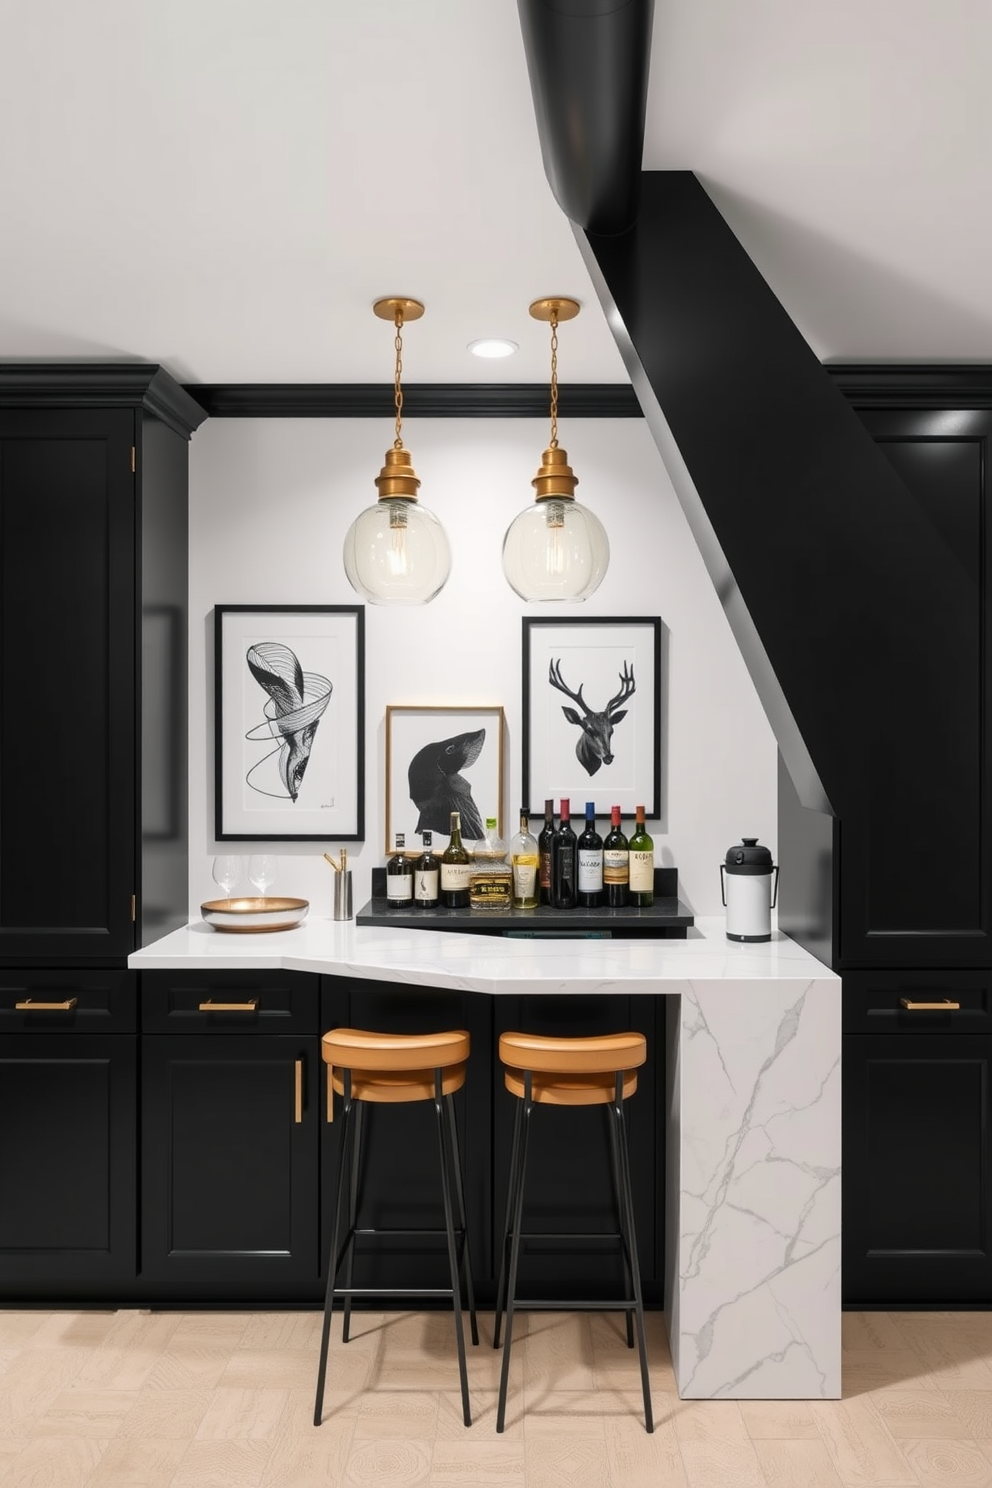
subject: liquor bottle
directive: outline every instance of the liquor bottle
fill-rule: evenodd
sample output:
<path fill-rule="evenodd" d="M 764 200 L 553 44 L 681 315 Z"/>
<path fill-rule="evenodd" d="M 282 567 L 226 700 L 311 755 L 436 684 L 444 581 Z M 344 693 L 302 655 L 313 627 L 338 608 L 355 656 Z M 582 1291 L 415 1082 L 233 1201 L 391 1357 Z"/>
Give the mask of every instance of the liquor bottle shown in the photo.
<path fill-rule="evenodd" d="M 540 855 L 537 839 L 529 832 L 529 812 L 523 807 L 520 813 L 520 830 L 510 841 L 509 850 L 513 880 L 512 907 L 518 909 L 535 909 L 539 902 L 539 881 Z"/>
<path fill-rule="evenodd" d="M 438 858 L 434 855 L 432 845 L 432 831 L 426 828 L 422 834 L 423 850 L 416 862 L 414 872 L 414 901 L 417 907 L 426 909 L 438 907 L 439 902 L 439 884 L 440 864 Z"/>
<path fill-rule="evenodd" d="M 602 903 L 603 891 L 603 841 L 595 829 L 595 804 L 587 801 L 585 812 L 585 828 L 577 842 L 578 869 L 577 873 L 578 887 L 577 903 L 583 907 L 597 907 Z"/>
<path fill-rule="evenodd" d="M 395 850 L 388 860 L 386 867 L 386 882 L 387 904 L 389 908 L 409 908 L 413 903 L 413 876 L 411 862 L 405 857 L 405 833 L 397 833 L 395 839 Z"/>
<path fill-rule="evenodd" d="M 441 857 L 440 878 L 441 903 L 445 908 L 454 909 L 469 908 L 469 883 L 471 872 L 470 858 L 462 843 L 460 812 L 454 810 L 450 815 L 450 841 Z"/>
<path fill-rule="evenodd" d="M 636 825 L 635 830 L 629 841 L 629 903 L 637 907 L 650 907 L 654 900 L 654 841 L 647 833 L 645 827 L 645 807 L 641 805 L 635 808 Z"/>
<path fill-rule="evenodd" d="M 551 906 L 557 909 L 567 909 L 575 906 L 577 889 L 576 882 L 576 836 L 570 825 L 570 803 L 568 798 L 562 798 L 560 805 L 560 816 L 559 825 L 552 838 L 551 859 Z"/>
<path fill-rule="evenodd" d="M 545 799 L 544 824 L 537 839 L 539 851 L 539 902 L 546 905 L 551 903 L 551 846 L 554 833 L 553 814 L 553 799 Z"/>
<path fill-rule="evenodd" d="M 629 842 L 621 828 L 621 808 L 614 804 L 611 808 L 611 829 L 604 841 L 603 855 L 604 859 L 604 886 L 607 906 L 611 908 L 624 907 L 628 901 L 629 869 Z"/>
<path fill-rule="evenodd" d="M 472 855 L 473 860 L 469 886 L 469 902 L 471 910 L 491 913 L 508 911 L 511 906 L 512 894 L 512 871 L 508 862 L 506 845 L 498 834 L 496 818 L 486 818 L 486 837 L 475 846 Z"/>

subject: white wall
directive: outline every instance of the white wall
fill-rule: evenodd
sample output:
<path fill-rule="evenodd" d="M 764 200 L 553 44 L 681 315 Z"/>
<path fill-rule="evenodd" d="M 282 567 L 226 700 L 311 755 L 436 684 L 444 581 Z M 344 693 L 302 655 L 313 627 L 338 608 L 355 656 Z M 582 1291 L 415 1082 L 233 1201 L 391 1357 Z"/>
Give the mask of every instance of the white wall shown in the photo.
<path fill-rule="evenodd" d="M 593 599 L 575 607 L 524 605 L 503 580 L 500 557 L 504 529 L 528 501 L 549 428 L 541 419 L 408 420 L 403 435 L 422 483 L 420 498 L 445 523 L 453 553 L 452 576 L 437 600 L 422 609 L 366 607 L 366 842 L 347 845 L 355 874 L 356 908 L 369 897 L 371 867 L 383 861 L 384 720 L 386 704 L 503 704 L 507 714 L 505 818 L 513 829 L 520 788 L 521 626 L 522 615 L 659 615 L 662 620 L 662 817 L 650 825 L 658 863 L 679 868 L 681 897 L 699 914 L 721 913 L 718 866 L 730 844 L 746 833 L 776 847 L 776 746 L 767 721 L 647 428 L 640 419 L 565 421 L 559 434 L 580 481 L 577 497 L 594 508 L 609 531 L 610 570 Z M 346 604 L 359 602 L 342 572 L 343 537 L 354 516 L 377 497 L 373 482 L 392 437 L 391 422 L 373 419 L 213 419 L 193 436 L 190 460 L 190 916 L 197 919 L 201 902 L 218 894 L 210 872 L 214 852 L 212 607 L 216 604 Z M 316 914 L 330 913 L 331 870 L 320 856 L 334 842 L 263 844 L 281 857 L 281 874 L 270 892 L 305 896 Z M 250 852 L 253 844 L 231 844 L 219 850 Z"/>

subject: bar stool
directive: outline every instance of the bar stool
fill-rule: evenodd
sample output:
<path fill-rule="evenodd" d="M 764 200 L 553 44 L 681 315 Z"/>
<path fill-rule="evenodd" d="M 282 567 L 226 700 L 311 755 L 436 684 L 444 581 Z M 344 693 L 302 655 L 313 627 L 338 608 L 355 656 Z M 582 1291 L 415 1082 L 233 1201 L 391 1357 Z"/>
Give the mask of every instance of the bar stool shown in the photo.
<path fill-rule="evenodd" d="M 327 1269 L 327 1282 L 314 1417 L 315 1426 L 321 1423 L 332 1311 L 335 1298 L 344 1299 L 343 1342 L 349 1339 L 352 1300 L 356 1298 L 452 1298 L 465 1426 L 471 1425 L 462 1310 L 460 1274 L 463 1265 L 473 1345 L 479 1342 L 453 1098 L 464 1083 L 470 1048 L 470 1034 L 462 1030 L 423 1034 L 388 1034 L 338 1027 L 322 1035 L 322 1054 L 327 1067 L 329 1121 L 333 1114 L 333 1091 L 344 1096 L 340 1162 Z M 437 1120 L 445 1229 L 357 1228 L 362 1152 L 362 1114 L 365 1103 L 406 1103 L 434 1100 Z M 359 1235 L 433 1235 L 446 1236 L 451 1282 L 450 1289 L 357 1288 L 352 1285 L 355 1241 Z M 345 1238 L 338 1249 L 344 1207 L 345 1170 L 351 1170 Z M 335 1281 L 346 1260 L 345 1285 L 339 1288 Z M 454 1222 L 451 1187 L 453 1181 L 458 1223 Z"/>
<path fill-rule="evenodd" d="M 505 1088 L 517 1097 L 500 1270 L 495 1311 L 494 1348 L 498 1348 L 504 1309 L 506 1316 L 496 1430 L 504 1429 L 511 1340 L 515 1307 L 547 1311 L 565 1306 L 581 1310 L 626 1311 L 627 1346 L 633 1348 L 636 1322 L 646 1430 L 651 1433 L 654 1429 L 645 1340 L 643 1303 L 636 1243 L 624 1103 L 637 1089 L 636 1069 L 646 1061 L 646 1038 L 634 1032 L 588 1037 L 548 1037 L 508 1031 L 499 1038 L 499 1056 L 505 1067 Z M 530 1234 L 522 1230 L 523 1207 L 529 1127 L 532 1110 L 539 1105 L 574 1106 L 603 1105 L 607 1110 L 614 1198 L 618 1220 L 617 1238 L 624 1262 L 626 1297 L 614 1300 L 540 1300 L 519 1298 L 516 1293 L 520 1241 Z M 593 1238 L 572 1234 L 553 1238 Z"/>

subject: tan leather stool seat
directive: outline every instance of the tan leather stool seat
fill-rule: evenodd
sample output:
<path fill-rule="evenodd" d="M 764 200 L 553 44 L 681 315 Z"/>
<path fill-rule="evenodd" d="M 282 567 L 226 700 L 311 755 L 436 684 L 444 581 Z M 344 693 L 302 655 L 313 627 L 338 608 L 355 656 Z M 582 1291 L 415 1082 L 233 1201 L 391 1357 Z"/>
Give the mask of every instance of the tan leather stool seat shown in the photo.
<path fill-rule="evenodd" d="M 614 1099 L 616 1075 L 622 1072 L 622 1098 L 627 1100 L 637 1089 L 636 1069 L 646 1061 L 646 1037 L 635 1032 L 586 1037 L 560 1038 L 509 1032 L 500 1036 L 499 1055 L 505 1067 L 504 1079 L 507 1090 L 522 1100 L 525 1094 L 524 1071 L 531 1071 L 531 1098 L 534 1103 L 579 1106 L 608 1103 Z"/>
<path fill-rule="evenodd" d="M 470 1048 L 470 1034 L 464 1030 L 412 1035 L 386 1034 L 348 1028 L 335 1028 L 322 1036 L 322 1054 L 334 1090 L 340 1095 L 345 1095 L 343 1068 L 352 1070 L 351 1089 L 353 1099 L 373 1102 L 400 1103 L 435 1099 L 435 1069 L 442 1068 L 442 1095 L 451 1095 L 464 1085 Z"/>

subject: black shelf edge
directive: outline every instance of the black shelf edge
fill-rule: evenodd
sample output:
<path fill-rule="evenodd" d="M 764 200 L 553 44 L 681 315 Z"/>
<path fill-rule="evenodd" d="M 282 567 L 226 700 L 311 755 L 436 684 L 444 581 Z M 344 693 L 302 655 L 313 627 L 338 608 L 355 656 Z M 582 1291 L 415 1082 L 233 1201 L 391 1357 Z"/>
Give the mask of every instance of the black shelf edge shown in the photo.
<path fill-rule="evenodd" d="M 184 384 L 186 393 L 211 417 L 253 417 L 390 418 L 394 412 L 395 390 L 393 384 L 190 384 Z M 403 386 L 404 417 L 548 418 L 549 392 L 545 384 L 412 384 Z M 635 393 L 629 384 L 561 384 L 558 390 L 558 414 L 566 417 L 639 418 L 643 415 Z"/>
<path fill-rule="evenodd" d="M 447 930 L 459 932 L 499 934 L 505 931 L 522 932 L 532 931 L 539 935 L 571 932 L 579 935 L 599 932 L 647 934 L 684 938 L 686 929 L 694 924 L 694 914 L 676 896 L 656 897 L 654 905 L 645 908 L 625 907 L 620 909 L 576 907 L 570 910 L 558 910 L 542 905 L 532 910 L 515 909 L 493 912 L 445 909 L 391 909 L 385 897 L 374 897 L 359 910 L 356 919 L 357 926 Z"/>

